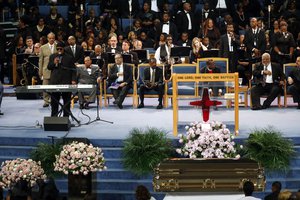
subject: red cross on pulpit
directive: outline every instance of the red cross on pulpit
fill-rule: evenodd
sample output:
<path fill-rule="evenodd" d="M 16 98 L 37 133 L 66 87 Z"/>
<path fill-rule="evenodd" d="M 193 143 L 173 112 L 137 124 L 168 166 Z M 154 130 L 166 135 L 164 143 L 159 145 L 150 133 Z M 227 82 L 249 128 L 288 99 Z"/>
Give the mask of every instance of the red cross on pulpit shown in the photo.
<path fill-rule="evenodd" d="M 203 92 L 202 99 L 203 100 L 190 102 L 190 105 L 197 106 L 202 106 L 203 120 L 205 122 L 209 120 L 209 114 L 211 105 L 212 106 L 220 105 L 223 103 L 219 101 L 211 101 L 209 95 L 208 88 L 203 88 Z"/>

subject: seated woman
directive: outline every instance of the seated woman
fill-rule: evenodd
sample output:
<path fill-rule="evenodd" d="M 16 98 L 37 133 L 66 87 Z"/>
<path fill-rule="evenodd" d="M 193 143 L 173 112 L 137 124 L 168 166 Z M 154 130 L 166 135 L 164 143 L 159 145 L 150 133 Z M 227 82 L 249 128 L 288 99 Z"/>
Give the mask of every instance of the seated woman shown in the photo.
<path fill-rule="evenodd" d="M 197 59 L 203 57 L 203 50 L 201 45 L 201 41 L 200 38 L 196 37 L 192 40 L 192 50 L 190 58 L 190 63 L 194 64 L 197 63 Z"/>

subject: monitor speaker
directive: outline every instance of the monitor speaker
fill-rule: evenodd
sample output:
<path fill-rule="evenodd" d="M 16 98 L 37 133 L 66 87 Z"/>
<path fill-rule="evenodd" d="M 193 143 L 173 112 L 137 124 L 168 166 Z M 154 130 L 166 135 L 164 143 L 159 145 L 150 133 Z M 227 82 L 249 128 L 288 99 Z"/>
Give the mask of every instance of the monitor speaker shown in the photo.
<path fill-rule="evenodd" d="M 68 117 L 44 117 L 44 131 L 69 131 L 71 127 L 71 124 Z"/>

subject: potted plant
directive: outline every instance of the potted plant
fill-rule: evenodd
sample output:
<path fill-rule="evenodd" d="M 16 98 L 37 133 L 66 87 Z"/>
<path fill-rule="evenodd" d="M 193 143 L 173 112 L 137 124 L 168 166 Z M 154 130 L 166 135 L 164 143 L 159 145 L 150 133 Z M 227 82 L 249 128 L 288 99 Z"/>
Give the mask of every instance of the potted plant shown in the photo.
<path fill-rule="evenodd" d="M 171 142 L 171 140 L 166 137 L 166 132 L 163 130 L 154 128 L 141 129 L 135 128 L 130 131 L 130 136 L 124 141 L 123 156 L 123 163 L 125 168 L 135 174 L 139 176 L 146 175 L 153 172 L 153 170 L 159 162 L 160 163 L 163 159 L 171 157 L 170 156 L 173 148 Z"/>
<path fill-rule="evenodd" d="M 106 169 L 104 156 L 101 148 L 95 147 L 91 144 L 87 144 L 82 142 L 74 141 L 72 143 L 64 145 L 59 155 L 57 155 L 54 164 L 54 171 L 62 172 L 68 176 L 68 191 L 69 199 L 77 198 L 80 197 L 84 197 L 86 194 L 91 193 L 91 185 L 92 181 L 91 172 L 101 171 Z"/>
<path fill-rule="evenodd" d="M 252 159 L 260 163 L 265 169 L 270 170 L 284 170 L 288 169 L 290 160 L 295 154 L 294 146 L 291 140 L 282 137 L 281 132 L 271 127 L 261 129 L 255 129 L 250 133 L 249 137 L 246 141 L 244 147 L 244 153 L 246 154 L 243 156 Z"/>

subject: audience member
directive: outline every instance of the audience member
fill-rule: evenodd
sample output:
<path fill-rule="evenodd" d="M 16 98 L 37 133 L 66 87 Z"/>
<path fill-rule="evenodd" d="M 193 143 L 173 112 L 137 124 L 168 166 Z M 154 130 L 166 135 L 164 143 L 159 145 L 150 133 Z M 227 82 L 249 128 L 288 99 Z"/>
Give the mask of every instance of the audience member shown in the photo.
<path fill-rule="evenodd" d="M 136 67 L 139 63 L 139 61 L 138 56 L 136 52 L 130 51 L 130 42 L 128 40 L 124 40 L 122 44 L 122 52 L 120 52 L 124 55 L 131 55 L 131 61 L 130 63 L 134 64 Z"/>
<path fill-rule="evenodd" d="M 265 52 L 262 56 L 262 62 L 257 64 L 256 65 L 253 74 L 255 85 L 251 87 L 251 92 L 252 110 L 258 110 L 265 109 L 269 108 L 271 104 L 277 96 L 281 93 L 282 89 L 282 87 L 284 84 L 285 75 L 283 73 L 282 69 L 279 64 L 273 63 L 272 64 L 270 54 L 266 53 Z M 262 107 L 260 101 L 260 96 L 267 93 L 268 97 L 264 102 Z"/>
<path fill-rule="evenodd" d="M 160 33 L 164 33 L 168 35 L 168 34 L 172 35 L 175 40 L 177 40 L 178 36 L 177 30 L 177 26 L 170 20 L 171 18 L 170 13 L 166 12 L 164 12 L 162 18 L 162 22 L 160 23 L 158 28 L 157 29 L 157 34 L 158 36 L 162 34 Z"/>
<path fill-rule="evenodd" d="M 155 200 L 155 198 L 151 196 L 150 192 L 149 191 L 145 186 L 141 185 L 140 185 L 138 186 L 137 187 L 135 193 L 136 200 Z"/>
<path fill-rule="evenodd" d="M 211 19 L 207 19 L 204 23 L 203 28 L 199 31 L 198 36 L 200 36 L 202 38 L 208 37 L 210 42 L 210 44 L 212 47 L 213 48 L 218 48 L 218 42 L 220 39 L 220 33 L 219 29 L 215 25 L 213 20 Z"/>
<path fill-rule="evenodd" d="M 201 73 L 219 73 L 221 72 L 220 68 L 218 68 L 215 64 L 215 63 L 212 59 L 208 59 L 206 63 L 206 66 L 201 69 L 200 72 Z M 215 82 L 211 82 L 207 84 L 214 87 L 210 88 L 209 90 L 212 94 L 213 96 L 217 96 L 222 93 L 222 89 L 219 87 L 214 86 L 214 85 L 218 84 Z"/>
<path fill-rule="evenodd" d="M 66 48 L 64 50 L 66 54 L 68 54 L 73 57 L 74 64 L 83 64 L 84 56 L 84 50 L 82 46 L 76 44 L 76 38 L 73 36 L 69 36 L 68 41 L 69 46 L 65 47 Z"/>
<path fill-rule="evenodd" d="M 190 63 L 195 64 L 197 63 L 197 59 L 203 57 L 203 50 L 201 44 L 201 40 L 197 37 L 195 37 L 192 41 L 192 50 L 190 58 Z"/>
<path fill-rule="evenodd" d="M 76 84 L 76 67 L 74 64 L 74 59 L 71 55 L 64 52 L 64 45 L 63 43 L 59 43 L 56 45 L 57 53 L 52 54 L 49 59 L 48 69 L 49 71 L 50 69 L 51 73 L 49 84 L 51 85 L 70 84 Z M 70 110 L 71 92 L 53 92 L 51 95 L 51 115 L 52 117 L 60 115 L 59 114 L 59 102 L 61 96 L 63 100 L 63 116 L 68 118 L 71 112 Z"/>
<path fill-rule="evenodd" d="M 41 46 L 39 58 L 39 75 L 43 85 L 49 85 L 50 78 L 51 74 L 51 72 L 47 67 L 49 62 L 49 58 L 51 54 L 56 53 L 56 44 L 54 43 L 55 39 L 55 35 L 54 33 L 50 33 L 47 35 L 48 43 L 46 44 Z M 48 107 L 50 102 L 50 97 L 48 93 L 44 92 L 43 95 L 44 102 L 43 107 Z"/>
<path fill-rule="evenodd" d="M 246 181 L 243 185 L 243 191 L 245 195 L 246 196 L 239 199 L 240 200 L 261 200 L 258 198 L 256 198 L 252 196 L 252 195 L 254 191 L 254 184 L 250 181 Z"/>
<path fill-rule="evenodd" d="M 180 38 L 177 42 L 178 47 L 179 46 L 183 46 L 185 47 L 189 46 L 190 47 L 192 46 L 192 42 L 189 38 L 189 37 L 188 33 L 184 32 L 182 33 L 181 34 Z"/>
<path fill-rule="evenodd" d="M 150 58 L 149 63 L 150 67 L 149 67 L 144 70 L 143 79 L 143 83 L 139 88 L 140 103 L 138 107 L 139 108 L 143 108 L 144 106 L 144 97 L 145 91 L 149 91 L 153 90 L 157 92 L 159 96 L 158 101 L 159 103 L 157 107 L 155 108 L 160 109 L 162 109 L 162 104 L 164 89 L 163 70 L 156 65 L 156 59 L 154 58 Z"/>
<path fill-rule="evenodd" d="M 278 200 L 290 200 L 292 196 L 292 193 L 290 191 L 286 190 L 282 191 L 281 191 L 278 196 Z"/>
<path fill-rule="evenodd" d="M 118 46 L 117 45 L 118 40 L 117 42 L 117 36 L 114 34 L 112 34 L 110 38 L 109 36 L 109 40 L 110 44 L 108 48 L 106 48 L 106 52 L 115 53 L 120 53 L 122 50 L 122 48 Z"/>
<path fill-rule="evenodd" d="M 191 11 L 191 7 L 190 3 L 186 2 L 183 5 L 183 11 L 177 13 L 176 18 L 176 22 L 178 33 L 180 34 L 184 32 L 188 33 L 190 37 L 194 37 L 195 33 L 194 33 L 196 29 L 194 21 L 194 15 Z"/>
<path fill-rule="evenodd" d="M 32 54 L 34 50 L 34 45 L 33 40 L 31 36 L 27 36 L 26 39 L 26 44 L 24 53 L 27 54 Z"/>
<path fill-rule="evenodd" d="M 297 67 L 292 70 L 288 75 L 288 82 L 289 86 L 288 89 L 288 93 L 292 94 L 293 98 L 293 101 L 296 103 L 298 103 L 297 109 L 300 109 L 300 57 L 297 57 L 296 62 Z"/>
<path fill-rule="evenodd" d="M 122 104 L 129 90 L 132 86 L 133 75 L 132 68 L 132 67 L 127 64 L 123 63 L 123 59 L 121 54 L 116 52 L 115 57 L 115 64 L 110 68 L 108 78 L 108 84 L 110 87 L 115 100 L 113 103 L 117 105 L 120 109 L 124 109 L 123 108 Z"/>
<path fill-rule="evenodd" d="M 265 196 L 264 200 L 278 200 L 278 196 L 281 190 L 281 183 L 278 181 L 276 181 L 272 183 L 272 189 L 271 187 L 272 192 L 273 193 L 271 193 L 266 196 Z"/>

